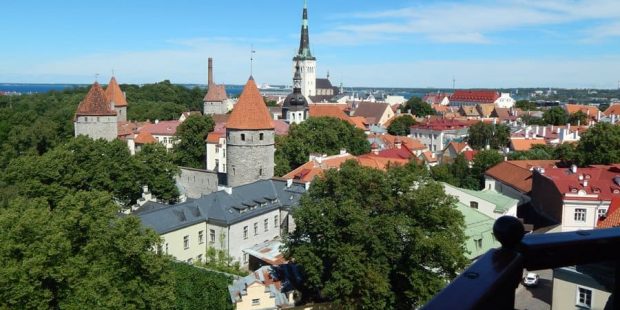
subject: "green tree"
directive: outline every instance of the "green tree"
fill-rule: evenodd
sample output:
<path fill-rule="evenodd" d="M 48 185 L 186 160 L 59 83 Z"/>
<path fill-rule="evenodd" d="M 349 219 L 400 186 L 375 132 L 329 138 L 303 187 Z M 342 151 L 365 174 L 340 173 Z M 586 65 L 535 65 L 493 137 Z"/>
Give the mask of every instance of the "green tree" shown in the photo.
<path fill-rule="evenodd" d="M 179 195 L 178 189 L 175 182 L 175 176 L 180 175 L 180 170 L 178 166 L 173 163 L 173 157 L 171 153 L 167 151 L 163 145 L 157 143 L 155 144 L 145 144 L 133 159 L 135 161 L 139 175 L 140 184 L 148 186 L 150 192 L 159 199 L 167 203 L 173 203 L 177 202 Z"/>
<path fill-rule="evenodd" d="M 456 157 L 454 162 L 450 166 L 450 170 L 455 179 L 458 180 L 456 184 L 452 184 L 462 188 L 473 189 L 479 189 L 479 183 L 476 175 L 473 174 L 470 164 L 462 153 Z"/>
<path fill-rule="evenodd" d="M 471 172 L 474 177 L 478 180 L 480 189 L 484 188 L 484 173 L 490 168 L 503 161 L 503 157 L 498 151 L 494 150 L 484 150 L 479 152 L 474 156 L 472 169 Z"/>
<path fill-rule="evenodd" d="M 483 122 L 479 122 L 469 127 L 468 140 L 468 144 L 473 148 L 478 150 L 485 148 L 488 144 L 493 149 L 498 149 L 506 147 L 510 141 L 510 129 L 507 125 L 501 124 L 498 125 L 494 124 L 487 124 Z"/>
<path fill-rule="evenodd" d="M 13 201 L 5 208 L 0 209 L 0 266 L 0 308 L 66 308 L 70 309 L 87 308 L 146 308 L 169 309 L 174 301 L 173 280 L 169 271 L 167 258 L 152 251 L 160 241 L 156 233 L 151 230 L 145 230 L 138 219 L 132 216 L 118 217 L 116 205 L 108 194 L 100 192 L 80 192 L 67 195 L 52 209 L 44 199 L 29 199 L 19 198 Z"/>
<path fill-rule="evenodd" d="M 427 103 L 423 101 L 418 97 L 413 97 L 409 99 L 405 105 L 405 110 L 410 110 L 412 114 L 418 117 L 424 117 L 430 115 L 435 115 L 435 110 Z"/>
<path fill-rule="evenodd" d="M 177 128 L 176 138 L 178 141 L 174 148 L 174 156 L 176 164 L 180 166 L 203 169 L 206 164 L 206 151 L 205 140 L 209 132 L 213 131 L 214 125 L 214 121 L 210 115 L 205 116 L 199 115 L 191 115 L 181 124 Z"/>
<path fill-rule="evenodd" d="M 545 111 L 543 115 L 543 119 L 546 124 L 553 125 L 564 125 L 568 122 L 569 118 L 568 114 L 563 108 L 559 107 L 553 107 Z"/>
<path fill-rule="evenodd" d="M 570 115 L 569 120 L 568 122 L 572 125 L 587 125 L 587 122 L 588 118 L 587 114 L 582 111 L 578 111 Z"/>
<path fill-rule="evenodd" d="M 607 123 L 598 123 L 582 134 L 580 141 L 577 147 L 577 154 L 576 156 L 580 165 L 601 164 L 608 164 L 620 162 L 620 126 L 614 125 Z"/>
<path fill-rule="evenodd" d="M 393 135 L 404 136 L 408 135 L 410 132 L 410 127 L 416 123 L 415 119 L 410 115 L 403 115 L 398 117 L 392 121 L 388 128 L 388 132 Z"/>
<path fill-rule="evenodd" d="M 328 170 L 322 178 L 316 179 L 309 191 L 302 197 L 299 208 L 292 212 L 297 228 L 286 240 L 286 255 L 303 266 L 306 290 L 310 295 L 323 297 L 333 301 L 336 308 L 351 309 L 378 309 L 391 308 L 410 309 L 418 307 L 428 300 L 465 266 L 463 223 L 462 215 L 453 208 L 454 199 L 444 193 L 442 185 L 431 180 L 426 169 L 413 163 L 403 166 L 392 167 L 385 172 L 360 166 L 353 161 L 348 161 L 338 170 Z"/>
<path fill-rule="evenodd" d="M 524 123 L 528 125 L 547 125 L 547 124 L 543 118 L 531 116 L 532 115 L 522 115 L 521 118 Z"/>
<path fill-rule="evenodd" d="M 569 166 L 574 163 L 578 161 L 577 155 L 576 144 L 570 143 L 564 143 L 557 146 L 553 150 L 553 158 L 559 160 L 563 166 Z"/>
<path fill-rule="evenodd" d="M 176 300 L 175 309 L 213 309 L 232 310 L 233 307 L 227 287 L 231 284 L 233 279 L 222 274 L 212 272 L 186 264 L 176 262 L 171 264 L 175 281 L 175 286 L 174 288 Z"/>
<path fill-rule="evenodd" d="M 537 106 L 536 103 L 528 100 L 520 100 L 516 102 L 515 107 L 523 110 L 524 111 L 535 111 L 537 110 Z"/>
<path fill-rule="evenodd" d="M 275 156 L 277 162 L 276 171 L 278 174 L 283 172 L 287 162 L 289 168 L 294 169 L 307 162 L 309 157 L 310 153 L 323 153 L 329 155 L 333 155 L 337 154 L 342 150 L 346 150 L 350 153 L 355 155 L 364 154 L 370 152 L 370 145 L 363 131 L 346 122 L 336 118 L 326 117 L 311 118 L 298 125 L 290 125 L 288 136 L 279 138 Z"/>

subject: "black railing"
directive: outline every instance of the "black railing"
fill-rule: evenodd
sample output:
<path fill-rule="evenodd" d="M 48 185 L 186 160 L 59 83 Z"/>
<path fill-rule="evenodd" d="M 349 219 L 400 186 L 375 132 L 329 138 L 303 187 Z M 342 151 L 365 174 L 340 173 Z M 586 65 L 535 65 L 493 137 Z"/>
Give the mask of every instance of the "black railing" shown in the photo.
<path fill-rule="evenodd" d="M 502 244 L 502 248 L 490 250 L 469 267 L 450 284 L 434 297 L 423 309 L 514 309 L 515 297 L 515 292 L 521 280 L 522 274 L 524 268 L 531 271 L 536 270 L 612 261 L 616 262 L 614 287 L 612 297 L 618 296 L 620 292 L 620 241 L 620 228 L 601 229 L 571 232 L 544 234 L 529 234 L 525 236 L 522 224 L 517 218 L 505 216 L 498 219 L 495 223 L 493 229 L 496 239 Z M 620 298 L 613 298 L 613 309 L 620 310 Z"/>

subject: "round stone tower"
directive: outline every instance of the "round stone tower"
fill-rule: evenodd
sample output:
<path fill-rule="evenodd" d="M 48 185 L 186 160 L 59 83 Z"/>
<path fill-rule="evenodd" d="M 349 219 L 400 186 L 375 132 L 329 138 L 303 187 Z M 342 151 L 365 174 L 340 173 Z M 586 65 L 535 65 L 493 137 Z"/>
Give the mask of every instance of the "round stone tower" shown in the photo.
<path fill-rule="evenodd" d="M 275 132 L 271 117 L 266 105 L 252 77 L 250 77 L 233 109 L 226 126 L 227 150 L 226 158 L 227 164 L 227 187 L 234 187 L 273 177 L 274 173 Z"/>

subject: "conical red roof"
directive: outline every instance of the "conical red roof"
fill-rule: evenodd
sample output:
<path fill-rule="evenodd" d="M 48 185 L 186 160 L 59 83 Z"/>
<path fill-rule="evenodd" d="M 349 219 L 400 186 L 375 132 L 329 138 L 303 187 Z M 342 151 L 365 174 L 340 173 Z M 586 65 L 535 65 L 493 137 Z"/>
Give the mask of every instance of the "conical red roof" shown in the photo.
<path fill-rule="evenodd" d="M 238 101 L 235 105 L 227 123 L 226 127 L 232 129 L 248 129 L 252 130 L 265 129 L 273 129 L 274 127 L 269 111 L 255 83 L 254 79 L 250 77 L 241 94 Z"/>
<path fill-rule="evenodd" d="M 99 84 L 96 81 L 91 88 L 82 102 L 81 101 L 76 112 L 76 116 L 112 116 L 117 115 L 116 111 L 112 110 L 109 104 L 109 102 L 103 90 Z"/>
<path fill-rule="evenodd" d="M 105 91 L 105 93 L 109 101 L 110 102 L 114 103 L 115 108 L 116 107 L 123 107 L 127 106 L 127 104 L 126 99 L 115 78 L 116 77 L 112 77 Z"/>

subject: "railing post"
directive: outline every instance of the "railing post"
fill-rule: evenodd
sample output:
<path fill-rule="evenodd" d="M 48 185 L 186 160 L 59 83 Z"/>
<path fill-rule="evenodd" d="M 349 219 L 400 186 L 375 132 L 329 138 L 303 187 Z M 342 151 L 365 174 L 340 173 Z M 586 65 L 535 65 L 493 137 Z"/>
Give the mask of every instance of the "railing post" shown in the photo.
<path fill-rule="evenodd" d="M 493 233 L 495 237 L 502 245 L 500 251 L 510 252 L 519 256 L 520 259 L 515 259 L 513 267 L 509 269 L 508 281 L 502 285 L 504 286 L 498 293 L 497 299 L 498 301 L 498 306 L 502 309 L 514 309 L 515 305 L 515 295 L 522 276 L 523 264 L 523 260 L 521 257 L 521 253 L 518 253 L 517 249 L 525 233 L 523 225 L 517 218 L 510 216 L 502 216 L 495 221 L 493 228 Z"/>
<path fill-rule="evenodd" d="M 615 310 L 620 310 L 620 298 L 618 297 L 620 293 L 620 260 L 616 260 L 614 268 L 615 268 L 614 273 L 614 281 L 613 290 L 610 298 L 612 298 L 613 304 L 612 308 Z"/>

